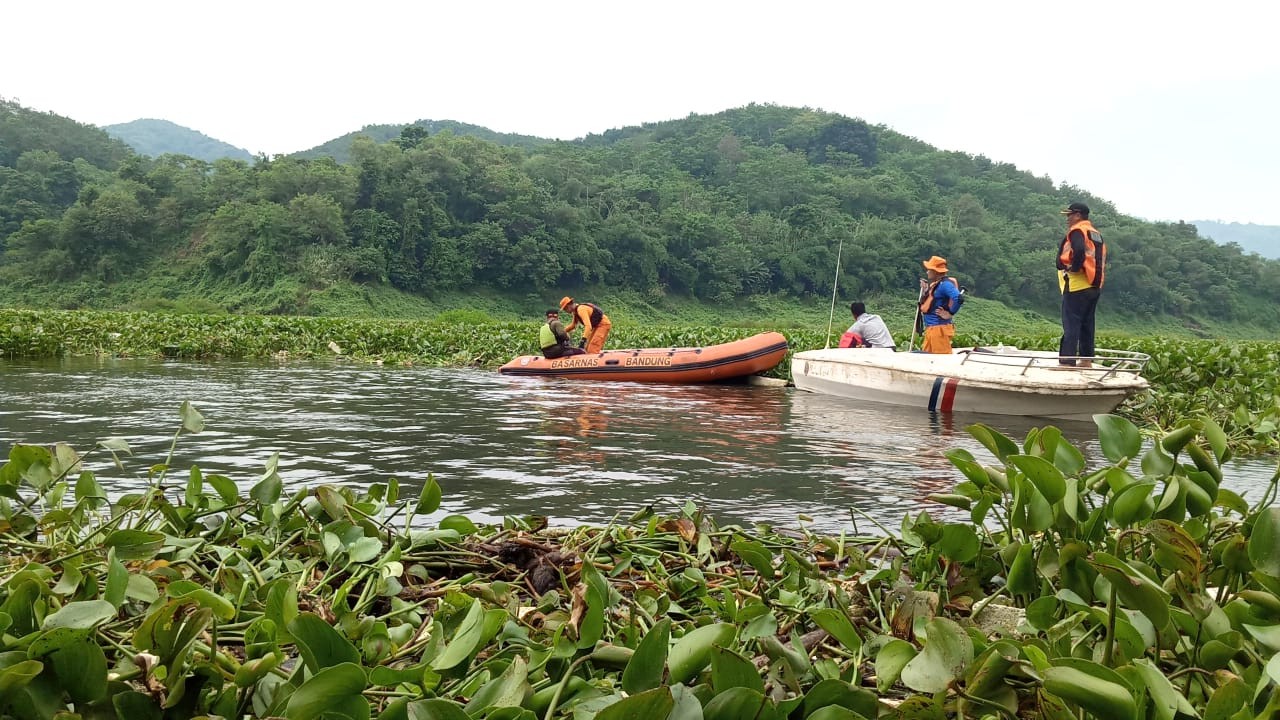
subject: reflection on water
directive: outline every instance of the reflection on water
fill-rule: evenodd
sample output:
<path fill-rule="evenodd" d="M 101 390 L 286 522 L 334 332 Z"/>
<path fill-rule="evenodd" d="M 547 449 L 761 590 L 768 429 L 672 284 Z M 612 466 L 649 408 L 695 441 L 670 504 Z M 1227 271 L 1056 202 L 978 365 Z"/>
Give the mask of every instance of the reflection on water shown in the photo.
<path fill-rule="evenodd" d="M 183 471 L 194 463 L 250 486 L 271 454 L 279 451 L 285 484 L 345 483 L 363 486 L 395 476 L 412 489 L 433 473 L 445 490 L 445 510 L 492 521 L 508 514 L 549 516 L 555 523 L 602 522 L 652 504 L 667 512 L 688 499 L 707 508 L 720 522 L 766 522 L 794 526 L 799 515 L 809 515 L 818 527 L 872 529 L 862 513 L 895 527 L 905 511 L 918 511 L 925 494 L 948 491 L 961 477 L 943 453 L 962 446 L 988 462 L 985 451 L 963 428 L 980 420 L 1020 440 L 1034 423 L 1019 418 L 939 415 L 782 389 L 744 386 L 666 386 L 507 377 L 484 371 L 329 365 L 107 361 L 50 363 L 0 363 L 0 449 L 16 441 L 48 443 L 64 441 L 83 451 L 104 437 L 125 436 L 135 452 L 122 473 L 103 458 L 91 467 L 117 492 L 142 484 L 148 466 L 164 461 L 178 425 L 177 406 L 188 398 L 206 418 L 206 431 L 179 440 L 173 466 Z M 1275 464 L 1256 460 L 1228 473 L 1232 487 L 1256 499 Z M 1064 434 L 1093 459 L 1100 457 L 1092 424 L 1058 423 Z"/>

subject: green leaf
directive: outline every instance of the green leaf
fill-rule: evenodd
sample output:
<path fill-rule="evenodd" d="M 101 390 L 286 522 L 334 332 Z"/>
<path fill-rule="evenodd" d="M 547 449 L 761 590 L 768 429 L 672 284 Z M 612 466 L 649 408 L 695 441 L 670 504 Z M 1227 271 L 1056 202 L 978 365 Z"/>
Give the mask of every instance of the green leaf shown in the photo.
<path fill-rule="evenodd" d="M 819 608 L 810 611 L 809 614 L 815 624 L 830 634 L 838 641 L 851 653 L 857 653 L 861 651 L 863 644 L 862 639 L 845 613 L 839 609 L 831 608 Z"/>
<path fill-rule="evenodd" d="M 221 475 L 214 474 L 204 478 L 213 488 L 223 502 L 228 505 L 233 505 L 239 502 L 238 488 L 235 483 L 231 479 Z"/>
<path fill-rule="evenodd" d="M 829 706 L 819 708 L 812 714 L 807 716 L 806 720 L 867 720 L 867 716 L 844 707 L 836 705 L 827 705 Z M 900 705 L 899 709 L 901 713 L 897 717 L 908 718 L 914 718 L 918 716 L 908 714 Z"/>
<path fill-rule="evenodd" d="M 1202 556 L 1200 547 L 1182 527 L 1168 520 L 1157 519 L 1150 522 L 1143 528 L 1143 532 L 1154 541 L 1158 549 L 1155 558 L 1159 564 L 1167 569 L 1183 573 L 1189 577 L 1198 576 L 1201 570 Z"/>
<path fill-rule="evenodd" d="M 261 505 L 270 505 L 276 502 L 281 496 L 283 489 L 282 481 L 275 468 L 278 461 L 279 454 L 275 453 L 268 462 L 268 469 L 256 484 L 250 489 L 250 498 Z"/>
<path fill-rule="evenodd" d="M 1133 660 L 1132 665 L 1142 678 L 1150 695 L 1157 720 L 1173 720 L 1178 717 L 1196 717 L 1197 713 L 1190 703 L 1172 684 L 1164 673 L 1150 661 L 1144 658 Z"/>
<path fill-rule="evenodd" d="M 743 687 L 736 687 L 715 695 L 704 708 L 704 720 L 740 720 L 772 717 L 773 715 L 767 708 L 771 703 L 762 693 Z M 648 718 L 660 718 L 665 716 L 657 715 Z"/>
<path fill-rule="evenodd" d="M 46 617 L 42 625 L 42 630 L 49 630 L 57 628 L 66 628 L 78 630 L 88 630 L 103 622 L 116 616 L 117 610 L 112 604 L 104 600 L 90 600 L 69 603 L 56 612 Z"/>
<path fill-rule="evenodd" d="M 153 559 L 163 546 L 165 541 L 165 536 L 161 533 L 132 529 L 123 529 L 111 532 L 103 542 L 103 546 L 115 549 L 117 558 L 122 560 L 137 559 Z"/>
<path fill-rule="evenodd" d="M 1141 466 L 1144 476 L 1151 477 L 1163 477 L 1171 473 L 1175 464 L 1174 459 L 1168 455 L 1159 443 L 1154 443 L 1142 457 Z"/>
<path fill-rule="evenodd" d="M 528 678 L 528 664 L 524 657 L 516 656 L 503 673 L 478 689 L 464 708 L 468 714 L 475 714 L 493 708 L 520 706 L 529 687 Z"/>
<path fill-rule="evenodd" d="M 191 405 L 189 401 L 183 401 L 180 407 L 179 413 L 181 418 L 183 429 L 191 433 L 198 433 L 202 431 L 204 427 L 204 420 L 201 414 Z"/>
<path fill-rule="evenodd" d="M 1105 414 L 1093 415 L 1093 419 L 1099 430 L 1099 440 L 1104 455 L 1110 462 L 1118 464 L 1129 459 L 1136 457 L 1141 451 L 1142 442 L 1140 432 L 1134 424 L 1126 419 L 1115 415 Z"/>
<path fill-rule="evenodd" d="M 662 618 L 649 631 L 645 633 L 623 672 L 621 680 L 622 689 L 630 695 L 661 686 L 669 649 L 671 622 L 670 618 Z"/>
<path fill-rule="evenodd" d="M 442 498 L 442 490 L 432 474 L 429 474 L 427 479 L 422 488 L 415 510 L 415 514 L 430 514 L 439 509 Z"/>
<path fill-rule="evenodd" d="M 1254 639 L 1273 652 L 1280 652 L 1280 625 L 1267 625 L 1263 626 L 1246 623 L 1241 625 Z"/>
<path fill-rule="evenodd" d="M 941 538 L 935 545 L 936 549 L 944 556 L 958 563 L 966 563 L 975 559 L 979 554 L 981 547 L 981 542 L 972 526 L 959 524 L 948 524 L 943 526 Z"/>
<path fill-rule="evenodd" d="M 1248 688 L 1241 678 L 1233 676 L 1215 690 L 1210 698 L 1203 715 L 1203 720 L 1228 720 L 1236 715 L 1249 702 L 1250 693 Z"/>
<path fill-rule="evenodd" d="M 477 650 L 484 632 L 484 610 L 479 599 L 474 599 L 466 615 L 443 651 L 431 663 L 431 667 L 436 670 L 448 670 L 467 660 Z"/>
<path fill-rule="evenodd" d="M 987 472 L 974 458 L 970 452 L 963 448 L 954 448 L 943 453 L 945 457 L 971 481 L 980 488 L 985 487 L 990 484 Z"/>
<path fill-rule="evenodd" d="M 225 598 L 204 588 L 198 588 L 173 597 L 188 600 L 200 606 L 210 609 L 216 617 L 224 621 L 231 621 L 236 617 L 236 611 L 234 605 Z"/>
<path fill-rule="evenodd" d="M 670 689 L 666 687 L 658 687 L 626 698 L 605 708 L 595 715 L 595 720 L 653 720 L 667 717 L 675 704 Z"/>
<path fill-rule="evenodd" d="M 802 715 L 806 718 L 813 718 L 815 713 L 825 708 L 839 707 L 855 713 L 855 717 L 874 718 L 878 716 L 878 702 L 876 696 L 868 690 L 855 687 L 849 683 L 838 679 L 826 679 L 814 686 L 804 695 Z M 847 717 L 847 715 L 836 714 L 831 717 Z"/>
<path fill-rule="evenodd" d="M 878 652 L 875 657 L 875 667 L 877 690 L 882 693 L 887 692 L 897 681 L 903 669 L 917 654 L 916 649 L 909 643 L 903 640 L 895 638 L 888 641 Z"/>
<path fill-rule="evenodd" d="M 953 680 L 962 676 L 974 657 L 973 641 L 962 627 L 953 621 L 943 618 L 932 618 L 926 622 L 926 640 L 923 650 L 906 664 L 901 673 L 902 682 L 909 688 L 928 693 L 938 693 L 946 690 Z"/>
<path fill-rule="evenodd" d="M 85 639 L 56 651 L 48 657 L 61 686 L 65 689 L 72 701 L 78 704 L 93 702 L 106 696 L 107 688 L 107 662 L 103 649 L 96 643 Z"/>
<path fill-rule="evenodd" d="M 1204 436 L 1211 448 L 1218 463 L 1226 462 L 1230 457 L 1229 442 L 1225 433 L 1217 422 L 1207 417 L 1202 418 Z"/>
<path fill-rule="evenodd" d="M 135 691 L 122 691 L 111 696 L 112 704 L 118 718 L 127 718 L 131 720 L 162 720 L 162 710 L 149 695 Z"/>
<path fill-rule="evenodd" d="M 346 500 L 338 489 L 328 485 L 322 485 L 314 489 L 315 496 L 331 520 L 338 521 L 347 519 Z"/>
<path fill-rule="evenodd" d="M 705 668 L 710 661 L 711 651 L 714 646 L 727 647 L 733 640 L 736 630 L 735 626 L 725 623 L 717 623 L 696 628 L 688 632 L 677 640 L 669 652 L 668 659 L 669 678 L 671 683 L 683 683 L 689 681 Z"/>
<path fill-rule="evenodd" d="M 1111 501 L 1108 507 L 1109 518 L 1114 526 L 1121 527 L 1126 527 L 1148 519 L 1155 511 L 1155 504 L 1151 498 L 1151 494 L 1157 484 L 1153 481 L 1138 481 L 1124 487 L 1120 491 L 1113 493 Z"/>
<path fill-rule="evenodd" d="M 264 617 L 273 621 L 278 631 L 283 635 L 292 622 L 299 614 L 297 590 L 293 582 L 286 578 L 279 578 L 268 583 L 264 611 Z M 292 642 L 292 635 L 280 637 L 281 642 Z"/>
<path fill-rule="evenodd" d="M 1058 503 L 1066 493 L 1065 478 L 1061 470 L 1043 458 L 1029 455 L 1020 455 L 1009 458 L 1009 462 L 1020 470 L 1028 477 L 1043 496 L 1050 504 Z"/>
<path fill-rule="evenodd" d="M 1102 574 L 1116 591 L 1124 604 L 1128 607 L 1143 612 L 1157 629 L 1164 628 L 1169 620 L 1169 606 L 1171 598 L 1167 591 L 1116 557 L 1102 552 L 1095 552 L 1088 559 L 1089 564 Z"/>
<path fill-rule="evenodd" d="M 201 472 L 198 467 L 193 465 L 190 470 L 187 484 L 185 489 L 184 498 L 185 504 L 190 507 L 199 507 L 203 496 L 203 477 Z"/>
<path fill-rule="evenodd" d="M 313 613 L 308 612 L 300 614 L 289 623 L 288 627 L 309 670 L 313 673 L 318 673 L 324 669 L 347 663 L 359 665 L 361 661 L 360 653 L 351 642 L 344 637 L 331 625 Z"/>
<path fill-rule="evenodd" d="M 467 517 L 463 515 L 449 515 L 439 521 L 438 528 L 442 530 L 452 530 L 456 532 L 461 536 L 467 536 L 475 534 L 478 529 L 472 521 Z"/>
<path fill-rule="evenodd" d="M 75 486 L 75 495 L 77 502 L 85 502 L 87 507 L 94 508 L 100 507 L 106 504 L 107 498 L 105 491 L 98 482 L 94 474 L 88 471 L 80 473 Z"/>
<path fill-rule="evenodd" d="M 19 690 L 24 687 L 42 671 L 44 667 L 43 663 L 35 660 L 24 660 L 0 667 L 0 702 L 11 697 Z"/>
<path fill-rule="evenodd" d="M 117 608 L 121 606 L 126 598 L 129 580 L 129 574 L 126 567 L 117 557 L 114 549 L 109 549 L 107 563 L 107 574 L 103 598 Z"/>
<path fill-rule="evenodd" d="M 730 549 L 754 569 L 761 579 L 772 580 L 776 574 L 772 562 L 772 556 L 762 544 L 747 540 L 739 539 L 730 543 Z"/>
<path fill-rule="evenodd" d="M 382 540 L 372 537 L 363 537 L 358 539 L 346 548 L 350 562 L 355 563 L 363 563 L 368 562 L 379 556 L 383 550 Z"/>
<path fill-rule="evenodd" d="M 121 437 L 111 437 L 98 441 L 97 446 L 114 453 L 119 453 L 132 454 L 131 449 L 126 439 Z"/>
<path fill-rule="evenodd" d="M 321 670 L 296 689 L 289 698 L 284 715 L 289 720 L 313 720 L 338 706 L 344 706 L 353 698 L 359 698 L 366 687 L 366 675 L 358 663 L 343 663 Z M 367 709 L 364 717 L 368 717 Z"/>
<path fill-rule="evenodd" d="M 1105 679 L 1076 667 L 1055 666 L 1043 671 L 1045 691 L 1094 714 L 1096 717 L 1111 720 L 1133 720 L 1137 714 L 1137 704 L 1131 692 L 1124 685 Z"/>
<path fill-rule="evenodd" d="M 1275 577 L 1280 577 L 1280 506 L 1273 506 L 1259 512 L 1248 541 L 1248 556 L 1258 572 Z"/>
<path fill-rule="evenodd" d="M 466 713 L 461 706 L 448 700 L 439 698 L 433 698 L 424 700 L 419 700 L 409 703 L 406 709 L 408 720 L 471 720 L 471 716 Z"/>
<path fill-rule="evenodd" d="M 582 620 L 578 628 L 578 637 L 577 646 L 581 649 L 593 648 L 602 637 L 605 630 L 605 616 L 606 602 L 598 586 L 589 582 L 583 594 L 585 610 L 582 616 Z M 584 570 L 583 575 L 585 580 L 587 574 Z"/>
<path fill-rule="evenodd" d="M 752 661 L 730 650 L 720 647 L 714 647 L 711 652 L 711 682 L 714 693 L 723 693 L 732 688 L 747 688 L 763 695 L 765 691 L 764 682 Z"/>
<path fill-rule="evenodd" d="M 1009 457 L 1019 455 L 1020 447 L 1014 441 L 991 427 L 980 423 L 969 426 L 965 429 L 988 450 L 1000 460 L 1005 463 Z"/>
<path fill-rule="evenodd" d="M 128 574 L 126 586 L 126 597 L 148 604 L 155 602 L 160 596 L 158 588 L 153 580 L 143 574 Z"/>

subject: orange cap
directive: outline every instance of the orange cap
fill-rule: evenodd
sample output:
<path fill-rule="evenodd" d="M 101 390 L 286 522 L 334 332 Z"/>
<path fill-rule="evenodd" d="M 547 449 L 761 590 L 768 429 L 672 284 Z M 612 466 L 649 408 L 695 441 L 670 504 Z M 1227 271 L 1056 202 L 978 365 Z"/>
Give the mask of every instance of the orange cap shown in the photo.
<path fill-rule="evenodd" d="M 571 297 L 565 295 L 560 301 L 559 305 L 560 309 L 565 310 L 573 301 Z"/>

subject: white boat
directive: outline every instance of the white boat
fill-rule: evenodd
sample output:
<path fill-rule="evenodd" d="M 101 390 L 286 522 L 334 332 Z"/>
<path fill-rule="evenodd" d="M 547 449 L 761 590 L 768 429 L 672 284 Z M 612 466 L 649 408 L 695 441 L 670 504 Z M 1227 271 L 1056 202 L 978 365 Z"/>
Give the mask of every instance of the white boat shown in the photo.
<path fill-rule="evenodd" d="M 891 349 L 828 349 L 797 352 L 792 359 L 792 378 L 798 389 L 859 400 L 918 407 L 937 412 L 968 412 L 1088 420 L 1095 414 L 1112 412 L 1124 399 L 1150 386 L 1139 374 L 1150 358 L 1144 353 L 1098 349 L 1091 368 L 1060 369 L 1058 353 L 1021 350 L 1015 347 L 1001 346 L 990 348 L 961 348 L 948 355 L 895 351 Z"/>

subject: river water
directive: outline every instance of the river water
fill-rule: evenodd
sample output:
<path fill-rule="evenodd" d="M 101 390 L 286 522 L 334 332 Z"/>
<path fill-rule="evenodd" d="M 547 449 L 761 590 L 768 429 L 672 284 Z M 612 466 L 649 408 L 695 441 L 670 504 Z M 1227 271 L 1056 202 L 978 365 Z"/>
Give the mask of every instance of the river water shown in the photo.
<path fill-rule="evenodd" d="M 280 453 L 280 473 L 288 488 L 327 482 L 362 486 L 396 477 L 412 496 L 431 473 L 445 491 L 442 513 L 462 513 L 479 521 L 499 521 L 503 515 L 546 516 L 555 524 L 606 522 L 650 505 L 666 513 L 691 500 L 722 524 L 764 522 L 791 528 L 802 522 L 823 529 L 875 532 L 868 517 L 895 528 L 906 511 L 945 509 L 922 500 L 930 492 L 946 492 L 963 478 L 942 454 L 953 447 L 966 447 L 985 464 L 993 460 L 963 428 L 982 421 L 1021 441 L 1028 429 L 1045 421 L 999 416 L 934 415 L 913 409 L 849 401 L 782 388 L 737 385 L 669 386 L 503 377 L 491 371 L 381 367 L 363 364 L 213 363 L 80 359 L 42 362 L 0 361 L 0 453 L 16 442 L 68 443 L 83 453 L 107 437 L 125 437 L 133 451 L 120 471 L 102 450 L 86 462 L 110 491 L 121 492 L 144 485 L 149 467 L 165 461 L 179 424 L 178 407 L 186 399 L 206 418 L 204 431 L 179 438 L 172 466 L 181 480 L 192 463 L 251 487 L 273 453 Z M 1255 501 L 1277 469 L 1273 459 L 1236 462 L 1227 472 L 1226 485 Z M 1095 465 L 1101 456 L 1092 423 L 1055 422 Z"/>

